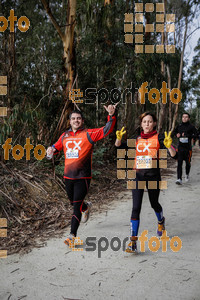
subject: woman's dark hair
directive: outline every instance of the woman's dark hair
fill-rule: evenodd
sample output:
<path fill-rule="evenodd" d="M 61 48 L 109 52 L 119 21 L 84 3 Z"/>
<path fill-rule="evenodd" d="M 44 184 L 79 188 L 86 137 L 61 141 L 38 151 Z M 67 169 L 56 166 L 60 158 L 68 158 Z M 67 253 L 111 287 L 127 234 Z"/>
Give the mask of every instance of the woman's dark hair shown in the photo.
<path fill-rule="evenodd" d="M 142 130 L 141 127 L 141 123 L 144 117 L 148 116 L 149 114 L 153 119 L 153 121 L 157 123 L 157 117 L 155 116 L 156 115 L 150 112 L 145 112 L 139 116 L 140 124 L 140 126 L 138 128 L 138 134 L 139 136 Z M 155 130 L 156 130 L 156 126 L 152 129 Z"/>
<path fill-rule="evenodd" d="M 78 110 L 74 110 L 70 112 L 72 113 L 69 114 L 69 119 L 71 119 L 72 114 L 75 113 L 81 115 L 81 118 L 84 119 L 82 112 Z"/>
<path fill-rule="evenodd" d="M 153 121 L 157 123 L 157 117 L 155 116 L 156 115 L 150 112 L 144 112 L 146 113 L 141 114 L 139 118 L 140 120 L 140 124 L 142 122 L 143 118 L 147 116 L 148 115 L 150 115 L 153 119 Z"/>

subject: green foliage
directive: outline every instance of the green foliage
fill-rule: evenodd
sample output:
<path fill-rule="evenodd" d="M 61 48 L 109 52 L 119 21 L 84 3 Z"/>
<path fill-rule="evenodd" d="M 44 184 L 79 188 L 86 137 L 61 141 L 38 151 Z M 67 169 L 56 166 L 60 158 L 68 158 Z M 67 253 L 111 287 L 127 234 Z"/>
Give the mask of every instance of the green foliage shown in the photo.
<path fill-rule="evenodd" d="M 63 176 L 64 172 L 64 163 L 57 165 L 55 168 L 56 175 Z"/>
<path fill-rule="evenodd" d="M 195 106 L 197 107 L 194 107 L 191 113 L 193 119 L 197 126 L 199 126 L 200 122 L 200 89 L 199 85 L 200 79 L 200 37 L 198 41 L 197 40 L 197 45 L 194 50 L 195 50 L 196 54 L 193 58 L 192 64 L 189 70 L 189 78 L 188 82 L 189 88 L 189 103 L 195 103 Z"/>
<path fill-rule="evenodd" d="M 26 137 L 30 137 L 33 143 L 42 143 L 46 145 L 55 142 L 54 135 L 63 105 L 63 95 L 66 83 L 63 64 L 63 44 L 57 32 L 51 22 L 40 0 L 34 1 L 26 1 L 2 0 L 0 6 L 1 14 L 8 17 L 12 8 L 18 18 L 23 15 L 28 17 L 31 24 L 29 30 L 23 33 L 16 29 L 14 39 L 14 48 L 10 44 L 11 37 L 8 28 L 4 33 L 0 33 L 0 75 L 8 75 L 9 97 L 3 98 L 2 105 L 9 107 L 9 115 L 1 121 L 0 141 L 1 145 L 10 136 L 17 143 L 23 143 Z M 75 45 L 77 85 L 84 93 L 87 88 L 105 88 L 109 91 L 117 87 L 122 92 L 133 83 L 133 89 L 139 88 L 143 82 L 148 81 L 148 89 L 155 88 L 160 89 L 163 80 L 167 82 L 167 73 L 161 74 L 161 60 L 170 68 L 172 88 L 177 87 L 181 49 L 177 48 L 176 53 L 171 55 L 162 54 L 135 54 L 134 45 L 124 44 L 124 12 L 133 13 L 134 1 L 117 0 L 113 5 L 104 5 L 104 0 L 88 0 L 84 1 L 78 0 L 77 5 L 74 47 Z M 79 106 L 86 116 L 86 127 L 104 126 L 105 122 L 105 113 L 102 100 L 100 104 L 97 112 L 95 104 L 89 105 L 84 103 Z M 185 16 L 191 12 L 191 6 L 198 4 L 197 1 L 190 1 L 190 6 L 186 6 L 186 1 L 181 0 L 175 1 L 169 0 L 167 7 L 168 13 L 175 13 L 178 24 L 177 35 L 182 36 L 182 27 Z M 144 110 L 150 110 L 156 112 L 157 106 L 150 104 L 148 100 L 146 105 L 137 107 L 133 104 L 127 108 L 129 116 L 125 114 L 125 105 L 121 103 L 119 107 L 119 122 L 123 123 L 126 117 L 130 127 L 134 128 L 138 115 Z M 48 1 L 52 13 L 63 32 L 68 24 L 66 25 L 67 1 Z M 197 98 L 197 104 L 200 105 L 198 86 L 199 77 L 194 77 L 192 82 L 185 81 L 187 74 L 183 74 L 181 90 L 183 94 L 183 100 L 180 106 L 184 110 L 184 102 L 191 87 L 193 89 L 193 93 Z M 150 43 L 160 43 L 161 35 L 157 33 L 144 37 L 144 45 Z M 195 74 L 199 64 L 199 59 L 197 55 L 193 65 L 193 74 Z M 101 162 L 102 150 L 97 149 L 98 155 L 94 154 L 94 160 Z M 151 24 L 155 18 L 155 12 L 146 16 Z M 12 62 L 12 54 L 16 58 Z M 58 137 L 61 132 L 56 132 Z M 144 0 L 144 4 L 150 1 Z"/>
<path fill-rule="evenodd" d="M 106 148 L 102 143 L 99 143 L 98 147 L 95 147 L 95 149 L 93 153 L 93 164 L 98 165 L 102 165 L 104 160 L 104 155 L 107 149 Z"/>
<path fill-rule="evenodd" d="M 98 179 L 101 174 L 102 174 L 101 171 L 97 170 L 93 170 L 92 173 L 93 180 L 94 179 Z"/>

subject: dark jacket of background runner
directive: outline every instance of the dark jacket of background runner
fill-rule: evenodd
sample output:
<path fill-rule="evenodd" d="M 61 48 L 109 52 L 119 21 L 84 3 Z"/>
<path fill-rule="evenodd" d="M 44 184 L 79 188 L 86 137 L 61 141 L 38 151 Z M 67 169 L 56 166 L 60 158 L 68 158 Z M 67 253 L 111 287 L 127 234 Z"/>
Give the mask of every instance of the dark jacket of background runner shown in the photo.
<path fill-rule="evenodd" d="M 181 135 L 179 139 L 178 150 L 180 149 L 183 150 L 192 150 L 191 141 L 193 137 L 194 139 L 198 137 L 198 132 L 196 128 L 188 121 L 188 122 L 183 123 L 183 122 L 176 127 L 173 133 L 175 135 L 177 135 L 179 133 Z M 180 138 L 188 138 L 188 142 L 186 143 L 182 143 L 180 140 Z M 183 134 L 184 132 L 184 136 Z"/>

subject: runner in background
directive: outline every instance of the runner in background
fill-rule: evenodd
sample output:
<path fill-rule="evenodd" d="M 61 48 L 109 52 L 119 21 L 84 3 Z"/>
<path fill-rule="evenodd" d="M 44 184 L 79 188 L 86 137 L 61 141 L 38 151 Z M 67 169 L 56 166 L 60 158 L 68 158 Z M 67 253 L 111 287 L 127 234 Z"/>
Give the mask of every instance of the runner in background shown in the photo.
<path fill-rule="evenodd" d="M 198 133 L 198 138 L 199 150 L 200 148 L 200 128 L 199 126 Z"/>
<path fill-rule="evenodd" d="M 159 194 L 160 192 L 159 183 L 161 179 L 159 164 L 159 149 L 168 148 L 170 155 L 175 158 L 177 154 L 175 150 L 171 145 L 172 144 L 171 131 L 168 136 L 165 131 L 165 140 L 163 135 L 158 134 L 156 130 L 157 119 L 155 115 L 149 112 L 145 112 L 140 117 L 140 123 L 142 131 L 136 140 L 136 153 L 134 169 L 136 170 L 136 177 L 134 180 L 136 183 L 136 188 L 132 190 L 133 203 L 130 226 L 131 226 L 131 233 L 130 242 L 126 251 L 130 253 L 137 253 L 137 244 L 138 234 L 140 219 L 140 213 L 141 209 L 144 190 L 139 188 L 139 181 L 145 181 L 148 192 L 149 198 L 151 205 L 155 212 L 158 222 L 157 234 L 162 237 L 162 233 L 165 228 L 165 219 L 163 215 L 163 210 L 159 202 Z M 122 136 L 125 134 L 124 127 L 122 130 L 116 132 L 117 139 L 114 146 L 122 148 L 128 148 L 126 143 L 121 143 Z M 153 189 L 149 187 L 149 181 L 155 181 L 157 186 Z"/>
<path fill-rule="evenodd" d="M 190 123 L 190 116 L 188 113 L 184 112 L 182 115 L 182 123 L 176 127 L 173 133 L 175 135 L 176 135 L 179 140 L 178 149 L 178 158 L 177 173 L 177 177 L 176 184 L 181 185 L 182 183 L 182 169 L 183 161 L 187 162 L 186 163 L 185 177 L 185 181 L 188 182 L 191 165 L 192 149 L 192 145 L 191 143 L 192 139 L 196 139 L 198 137 L 198 133 L 196 128 Z"/>
<path fill-rule="evenodd" d="M 91 207 L 91 203 L 85 203 L 84 199 L 88 192 L 91 178 L 91 173 L 92 155 L 94 144 L 105 137 L 113 131 L 115 125 L 116 119 L 114 115 L 116 105 L 109 105 L 108 107 L 104 106 L 108 114 L 107 122 L 105 126 L 101 128 L 91 129 L 87 129 L 83 128 L 84 120 L 81 112 L 77 110 L 73 111 L 70 115 L 70 122 L 71 128 L 62 134 L 55 144 L 47 149 L 47 157 L 51 158 L 60 151 L 64 150 L 65 159 L 64 180 L 68 197 L 73 208 L 73 213 L 71 221 L 71 229 L 70 234 L 65 242 L 68 246 L 76 235 L 82 217 L 82 222 L 86 222 L 88 220 Z"/>

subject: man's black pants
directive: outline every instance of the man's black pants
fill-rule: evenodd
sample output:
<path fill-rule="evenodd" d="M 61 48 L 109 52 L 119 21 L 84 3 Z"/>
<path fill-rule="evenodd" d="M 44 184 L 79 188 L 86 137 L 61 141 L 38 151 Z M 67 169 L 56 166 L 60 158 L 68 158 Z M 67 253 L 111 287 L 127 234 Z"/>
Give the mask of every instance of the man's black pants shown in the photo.
<path fill-rule="evenodd" d="M 190 170 L 191 166 L 191 162 L 192 150 L 182 149 L 178 149 L 178 160 L 177 173 L 177 177 L 178 179 L 182 179 L 182 169 L 183 161 L 187 162 L 186 163 L 186 175 L 189 175 Z"/>
<path fill-rule="evenodd" d="M 90 183 L 90 179 L 77 179 L 73 180 L 69 179 L 65 179 L 65 188 L 71 204 L 73 207 L 73 213 L 71 223 L 71 232 L 75 237 L 81 220 L 82 212 L 86 210 L 87 206 L 84 201 L 85 196 L 87 195 Z"/>

